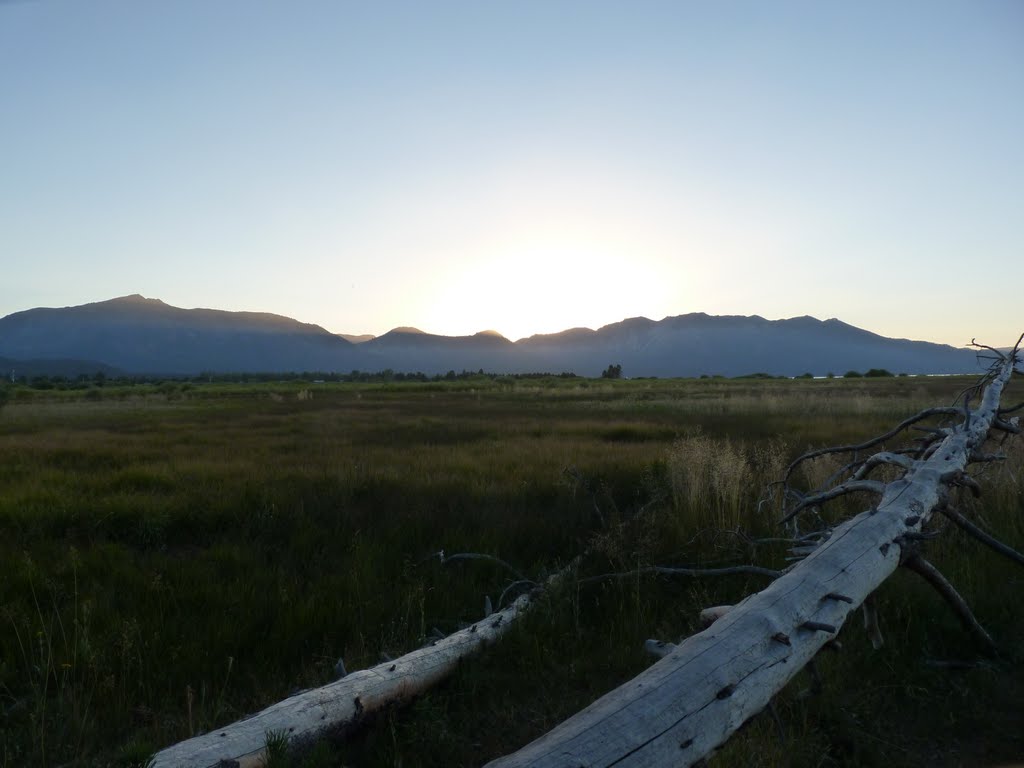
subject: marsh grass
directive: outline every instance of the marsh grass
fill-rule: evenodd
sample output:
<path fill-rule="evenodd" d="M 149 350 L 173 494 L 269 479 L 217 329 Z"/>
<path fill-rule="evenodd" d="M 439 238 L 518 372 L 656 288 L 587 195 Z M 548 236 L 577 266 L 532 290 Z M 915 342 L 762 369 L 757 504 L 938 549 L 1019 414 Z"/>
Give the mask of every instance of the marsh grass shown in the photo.
<path fill-rule="evenodd" d="M 352 671 L 417 647 L 434 626 L 447 633 L 479 617 L 485 593 L 494 602 L 512 578 L 497 567 L 463 563 L 442 567 L 433 552 L 477 551 L 497 555 L 538 580 L 585 551 L 580 575 L 618 571 L 637 575 L 554 593 L 502 642 L 406 710 L 389 713 L 340 751 L 323 745 L 301 765 L 474 765 L 519 746 L 650 664 L 640 648 L 646 637 L 677 638 L 693 631 L 701 607 L 734 601 L 764 585 L 760 579 L 671 580 L 639 575 L 645 565 L 783 564 L 785 551 L 741 536 L 772 533 L 777 509 L 761 503 L 765 484 L 806 447 L 864 439 L 921 407 L 949 402 L 965 383 L 954 379 L 791 381 L 481 381 L 315 385 L 305 382 L 12 394 L 0 417 L 0 761 L 0 766 L 137 765 L 148 750 L 237 719 L 294 691 L 329 681 L 337 657 Z M 798 698 L 799 678 L 778 700 L 787 734 L 781 743 L 773 723 L 759 717 L 721 753 L 722 765 L 915 765 L 934 753 L 961 756 L 929 760 L 938 765 L 1018 756 L 1023 694 L 1020 652 L 1024 612 L 1014 600 L 1022 575 L 950 530 L 928 554 L 974 604 L 979 617 L 1007 649 L 1007 661 L 957 674 L 926 667 L 924 659 L 973 658 L 974 650 L 930 589 L 901 573 L 878 593 L 887 646 L 874 653 L 854 625 L 844 631 L 845 654 L 821 661 L 827 691 L 812 702 Z M 1024 546 L 1020 445 L 1012 445 L 1010 461 L 986 469 L 984 499 L 959 502 L 1011 544 Z M 821 481 L 833 468 L 825 461 L 808 468 L 807 485 Z"/>

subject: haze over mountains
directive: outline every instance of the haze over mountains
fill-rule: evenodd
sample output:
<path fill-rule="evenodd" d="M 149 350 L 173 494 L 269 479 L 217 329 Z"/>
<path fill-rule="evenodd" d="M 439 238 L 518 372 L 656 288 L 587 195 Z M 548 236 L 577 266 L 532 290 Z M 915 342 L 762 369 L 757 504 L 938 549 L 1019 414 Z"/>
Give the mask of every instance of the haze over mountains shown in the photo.
<path fill-rule="evenodd" d="M 480 369 L 494 373 L 564 372 L 595 377 L 610 364 L 621 364 L 625 376 L 742 375 L 757 372 L 788 376 L 880 368 L 907 373 L 962 373 L 979 371 L 974 352 L 933 343 L 886 338 L 833 319 L 822 321 L 809 317 L 770 321 L 758 316 L 711 316 L 698 312 L 662 319 L 632 318 L 597 329 L 578 328 L 511 341 L 492 330 L 458 338 L 436 335 L 409 328 L 397 328 L 379 337 L 336 335 L 319 326 L 272 314 L 177 308 L 156 299 L 133 295 L 74 307 L 30 309 L 0 318 L 0 367 L 25 371 L 41 366 L 52 371 L 92 373 L 99 369 L 135 374 L 193 375 L 203 372 L 393 371 L 435 373 Z"/>

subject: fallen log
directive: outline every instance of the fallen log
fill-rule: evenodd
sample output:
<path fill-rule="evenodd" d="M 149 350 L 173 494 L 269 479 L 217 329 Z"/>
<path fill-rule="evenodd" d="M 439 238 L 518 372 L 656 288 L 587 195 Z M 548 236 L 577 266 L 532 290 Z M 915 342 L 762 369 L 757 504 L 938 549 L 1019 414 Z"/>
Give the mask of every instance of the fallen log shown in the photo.
<path fill-rule="evenodd" d="M 966 466 L 998 421 L 1000 393 L 1017 365 L 1017 346 L 992 369 L 978 409 L 943 409 L 966 415 L 963 422 L 947 430 L 916 459 L 897 462 L 906 471 L 899 479 L 880 485 L 881 497 L 871 509 L 835 527 L 830 536 L 797 565 L 761 591 L 746 598 L 703 631 L 681 642 L 645 671 L 515 753 L 488 763 L 488 768 L 607 766 L 627 767 L 688 766 L 703 760 L 744 723 L 770 704 L 772 697 L 833 638 L 849 617 L 899 567 L 904 546 L 916 538 L 944 500 L 950 486 L 963 478 Z M 882 439 L 847 448 L 858 450 L 881 443 Z M 881 456 L 872 465 L 894 463 Z M 788 478 L 796 462 L 785 471 Z"/>
<path fill-rule="evenodd" d="M 499 639 L 530 608 L 536 593 L 522 594 L 508 606 L 487 616 L 478 623 L 432 642 L 425 647 L 367 669 L 353 672 L 332 683 L 294 695 L 245 719 L 168 747 L 155 755 L 151 768 L 216 768 L 226 766 L 241 768 L 258 768 L 266 764 L 268 736 L 287 739 L 289 750 L 300 750 L 329 735 L 333 736 L 357 726 L 372 714 L 409 701 L 454 672 L 461 661 Z M 550 587 L 570 570 L 571 566 L 550 577 L 547 583 Z"/>

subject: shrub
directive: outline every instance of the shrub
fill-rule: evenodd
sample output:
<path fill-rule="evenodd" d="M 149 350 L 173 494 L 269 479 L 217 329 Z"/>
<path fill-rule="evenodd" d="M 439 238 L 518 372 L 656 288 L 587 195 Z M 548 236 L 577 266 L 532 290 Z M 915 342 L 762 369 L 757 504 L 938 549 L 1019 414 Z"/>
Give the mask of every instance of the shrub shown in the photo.
<path fill-rule="evenodd" d="M 601 374 L 601 378 L 612 379 L 620 379 L 622 375 L 622 368 L 621 364 L 610 364 Z"/>

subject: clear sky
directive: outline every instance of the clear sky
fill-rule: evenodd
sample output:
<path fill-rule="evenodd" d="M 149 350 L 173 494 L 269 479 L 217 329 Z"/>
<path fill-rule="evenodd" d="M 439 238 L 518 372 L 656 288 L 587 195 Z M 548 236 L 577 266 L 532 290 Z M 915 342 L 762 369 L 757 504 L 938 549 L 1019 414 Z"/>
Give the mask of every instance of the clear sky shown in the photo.
<path fill-rule="evenodd" d="M 839 2 L 705 1 L 325 2 L 240 0 L 0 0 L 0 315 L 37 306 L 66 306 L 138 292 L 178 306 L 274 311 L 339 332 L 379 334 L 402 324 L 449 335 L 495 329 L 512 338 L 643 315 L 655 319 L 688 312 L 833 317 L 890 336 L 964 344 L 972 338 L 1009 345 L 1024 328 L 1024 7 L 1019 0 Z"/>

